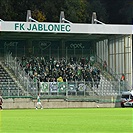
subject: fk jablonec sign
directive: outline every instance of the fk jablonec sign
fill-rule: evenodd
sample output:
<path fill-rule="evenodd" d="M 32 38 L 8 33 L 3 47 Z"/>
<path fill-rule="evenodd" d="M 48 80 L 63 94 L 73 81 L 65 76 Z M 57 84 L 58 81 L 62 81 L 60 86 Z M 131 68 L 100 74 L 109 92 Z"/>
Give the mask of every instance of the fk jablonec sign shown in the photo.
<path fill-rule="evenodd" d="M 87 35 L 94 34 L 132 34 L 133 30 L 132 25 L 115 25 L 103 24 L 105 25 L 99 24 L 90 24 L 68 23 L 58 23 L 40 22 L 37 23 L 33 22 L 20 22 L 4 21 L 5 22 L 0 22 L 0 32 L 4 31 L 5 32 L 41 32 L 48 33 L 46 32 L 53 33 L 68 33 L 85 34 L 89 34 Z"/>
<path fill-rule="evenodd" d="M 51 32 L 49 31 L 56 32 L 60 31 L 63 32 L 70 32 L 71 28 L 70 25 L 66 24 L 37 24 L 33 23 L 32 25 L 32 23 L 28 24 L 24 23 L 15 23 L 15 30 L 25 31 L 29 30 L 27 31 L 42 31 Z"/>

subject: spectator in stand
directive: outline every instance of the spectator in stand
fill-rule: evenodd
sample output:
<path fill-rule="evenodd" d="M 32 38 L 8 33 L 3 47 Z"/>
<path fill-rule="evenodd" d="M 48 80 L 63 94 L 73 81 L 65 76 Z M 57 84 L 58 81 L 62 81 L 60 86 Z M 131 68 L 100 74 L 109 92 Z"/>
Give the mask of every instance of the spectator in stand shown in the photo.
<path fill-rule="evenodd" d="M 91 86 L 93 86 L 93 81 L 96 80 L 94 81 L 98 80 L 100 83 L 100 70 L 96 69 L 98 68 L 91 67 L 89 59 L 87 62 L 86 58 L 81 59 L 71 57 L 70 60 L 65 59 L 64 57 L 61 59 L 57 61 L 56 59 L 47 57 L 40 57 L 42 58 L 36 57 L 23 57 L 21 61 L 21 65 L 26 72 L 33 80 L 37 80 L 43 82 L 56 82 L 57 80 L 57 78 L 59 82 L 74 81 L 84 81 L 84 80 L 89 83 L 91 83 Z M 58 77 L 62 77 L 62 79 L 61 79 Z"/>
<path fill-rule="evenodd" d="M 96 75 L 95 74 L 93 78 L 94 82 L 94 87 L 95 85 L 98 89 L 98 80 Z"/>
<path fill-rule="evenodd" d="M 103 70 L 107 71 L 107 63 L 108 62 L 104 61 L 103 66 Z"/>
<path fill-rule="evenodd" d="M 63 82 L 63 78 L 61 76 L 58 78 L 57 79 L 58 82 Z"/>
<path fill-rule="evenodd" d="M 123 85 L 124 85 L 125 77 L 125 75 L 123 73 L 120 80 L 120 84 Z"/>
<path fill-rule="evenodd" d="M 2 105 L 3 103 L 2 96 L 0 96 L 0 110 L 2 110 Z"/>
<path fill-rule="evenodd" d="M 125 76 L 126 75 L 122 74 L 121 79 L 121 81 L 124 81 L 125 80 Z"/>

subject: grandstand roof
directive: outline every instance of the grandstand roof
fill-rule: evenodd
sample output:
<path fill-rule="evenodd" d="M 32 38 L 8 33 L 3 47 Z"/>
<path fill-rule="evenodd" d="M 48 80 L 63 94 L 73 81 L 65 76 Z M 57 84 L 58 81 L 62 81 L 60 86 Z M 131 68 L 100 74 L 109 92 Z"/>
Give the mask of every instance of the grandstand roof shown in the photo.
<path fill-rule="evenodd" d="M 11 39 L 12 37 L 24 39 L 29 39 L 31 38 L 38 39 L 57 40 L 66 40 L 68 41 L 72 39 L 73 40 L 84 40 L 88 41 L 95 40 L 99 40 L 105 38 L 109 35 L 109 36 L 113 34 L 132 34 L 132 25 L 118 25 L 100 24 L 90 24 L 66 23 L 50 23 L 42 22 L 44 23 L 37 22 L 39 23 L 33 22 L 19 22 L 5 21 L 1 21 L 0 24 L 0 38 L 3 39 Z"/>
<path fill-rule="evenodd" d="M 11 39 L 15 37 L 15 39 L 33 39 L 34 37 L 34 40 L 42 39 L 51 40 L 55 40 L 53 41 L 60 40 L 64 40 L 69 41 L 73 40 L 86 41 L 98 40 L 102 39 L 107 38 L 108 35 L 104 35 L 96 34 L 98 35 L 86 34 L 59 34 L 43 33 L 25 33 L 19 32 L 21 33 L 15 32 L 2 32 L 0 35 L 0 39 L 7 39 L 5 40 Z"/>
<path fill-rule="evenodd" d="M 132 25 L 119 25 L 101 24 L 86 24 L 80 23 L 82 24 L 76 23 L 55 23 L 37 22 L 39 23 L 33 22 L 13 22 L 7 21 L 5 22 L 1 21 L 0 24 L 0 31 L 11 32 L 33 32 L 50 33 L 66 33 L 89 34 L 132 34 Z"/>

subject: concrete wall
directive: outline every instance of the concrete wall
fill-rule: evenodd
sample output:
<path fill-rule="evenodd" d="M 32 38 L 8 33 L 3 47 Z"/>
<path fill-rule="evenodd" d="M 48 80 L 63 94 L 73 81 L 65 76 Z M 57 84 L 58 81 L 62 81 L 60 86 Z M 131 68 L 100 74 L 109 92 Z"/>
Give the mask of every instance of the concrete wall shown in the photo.
<path fill-rule="evenodd" d="M 45 99 L 47 100 L 43 100 L 41 101 L 44 108 L 88 108 L 103 107 L 120 107 L 120 103 L 117 103 L 117 106 L 116 103 L 104 103 L 88 102 L 80 102 L 66 101 L 62 99 Z M 25 108 L 29 109 L 37 107 L 36 106 L 36 100 L 33 100 L 29 98 L 13 98 L 15 99 L 10 98 L 8 99 L 4 99 L 3 102 L 4 102 L 3 105 L 3 109 L 10 109 L 21 108 L 19 109 Z"/>

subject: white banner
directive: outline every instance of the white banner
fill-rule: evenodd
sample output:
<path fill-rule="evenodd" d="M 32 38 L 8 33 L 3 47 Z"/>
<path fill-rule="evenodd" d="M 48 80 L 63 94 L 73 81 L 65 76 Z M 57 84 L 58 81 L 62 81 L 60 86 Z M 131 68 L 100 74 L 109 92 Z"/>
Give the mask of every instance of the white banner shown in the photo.
<path fill-rule="evenodd" d="M 80 24 L 76 23 L 72 24 L 68 23 L 43 23 L 37 22 L 39 23 L 31 22 L 15 22 L 3 21 L 5 22 L 0 22 L 0 31 L 13 32 L 37 32 L 60 33 L 76 33 L 93 34 L 132 34 L 133 30 L 132 25 L 115 25 L 103 24 L 105 25 L 99 24 Z"/>

